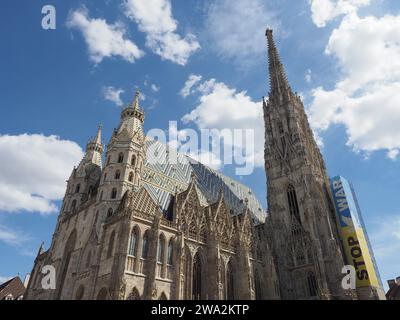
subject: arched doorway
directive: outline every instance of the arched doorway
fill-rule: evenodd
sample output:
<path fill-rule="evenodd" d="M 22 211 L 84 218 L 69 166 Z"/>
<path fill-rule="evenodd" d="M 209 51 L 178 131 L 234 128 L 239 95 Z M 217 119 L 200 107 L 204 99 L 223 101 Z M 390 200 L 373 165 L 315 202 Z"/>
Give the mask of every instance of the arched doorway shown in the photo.
<path fill-rule="evenodd" d="M 202 287 L 201 288 L 202 280 L 202 265 L 199 253 L 197 253 L 194 258 L 193 264 L 192 285 L 192 300 L 199 300 L 201 299 L 201 295 Z"/>

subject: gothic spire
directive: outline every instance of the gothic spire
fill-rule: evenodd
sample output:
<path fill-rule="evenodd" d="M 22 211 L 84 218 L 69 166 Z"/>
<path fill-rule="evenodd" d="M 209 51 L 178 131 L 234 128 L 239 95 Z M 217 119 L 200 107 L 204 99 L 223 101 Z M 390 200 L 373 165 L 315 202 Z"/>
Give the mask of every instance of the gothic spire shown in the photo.
<path fill-rule="evenodd" d="M 87 144 L 86 149 L 85 160 L 101 166 L 101 155 L 103 151 L 103 146 L 101 140 L 102 129 L 102 125 L 98 125 L 98 129 L 95 137 L 89 140 Z"/>
<path fill-rule="evenodd" d="M 268 43 L 269 70 L 270 86 L 270 93 L 276 93 L 281 94 L 286 92 L 291 91 L 285 72 L 284 67 L 280 60 L 279 54 L 274 41 L 273 36 L 273 30 L 268 28 L 266 31 L 266 35 Z"/>

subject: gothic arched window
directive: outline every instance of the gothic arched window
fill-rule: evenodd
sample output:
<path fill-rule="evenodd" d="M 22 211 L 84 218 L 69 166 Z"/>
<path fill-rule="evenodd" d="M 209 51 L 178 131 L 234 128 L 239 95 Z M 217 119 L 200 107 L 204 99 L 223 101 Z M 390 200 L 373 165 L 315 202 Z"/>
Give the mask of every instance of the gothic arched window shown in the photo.
<path fill-rule="evenodd" d="M 117 189 L 115 188 L 113 188 L 111 194 L 111 199 L 115 199 L 117 195 Z"/>
<path fill-rule="evenodd" d="M 256 300 L 261 300 L 262 298 L 262 290 L 260 278 L 258 270 L 255 270 L 254 277 L 255 286 L 255 290 Z"/>
<path fill-rule="evenodd" d="M 76 242 L 77 234 L 76 230 L 74 229 L 71 233 L 68 239 L 64 249 L 63 258 L 61 265 L 61 269 L 60 278 L 59 280 L 60 286 L 59 290 L 57 294 L 57 298 L 58 300 L 61 298 L 64 285 L 70 262 L 73 251 L 74 251 Z"/>
<path fill-rule="evenodd" d="M 89 186 L 88 193 L 88 194 L 89 199 L 92 195 L 93 191 L 93 186 Z"/>
<path fill-rule="evenodd" d="M 91 253 L 89 250 L 89 252 L 86 259 L 86 263 L 85 267 L 86 269 L 89 268 L 91 260 Z"/>
<path fill-rule="evenodd" d="M 75 212 L 76 208 L 76 205 L 77 201 L 75 200 L 73 200 L 71 206 L 71 212 Z"/>
<path fill-rule="evenodd" d="M 76 293 L 75 300 L 82 300 L 84 293 L 84 286 L 82 285 L 80 285 Z"/>
<path fill-rule="evenodd" d="M 287 194 L 289 206 L 290 214 L 295 216 L 298 220 L 300 223 L 300 218 L 299 209 L 296 192 L 294 187 L 291 185 L 289 185 L 287 190 Z"/>
<path fill-rule="evenodd" d="M 307 275 L 307 281 L 308 289 L 310 297 L 314 297 L 318 295 L 317 294 L 318 289 L 316 280 L 315 275 L 313 272 L 309 272 Z"/>
<path fill-rule="evenodd" d="M 107 161 L 107 165 L 111 164 L 110 163 L 110 161 L 111 157 L 109 156 L 108 155 Z"/>
<path fill-rule="evenodd" d="M 124 154 L 121 152 L 120 154 L 119 152 L 118 159 L 118 163 L 122 163 L 124 158 Z"/>
<path fill-rule="evenodd" d="M 79 184 L 76 186 L 75 193 L 79 193 L 80 189 L 80 184 Z"/>
<path fill-rule="evenodd" d="M 108 298 L 108 291 L 107 289 L 103 287 L 98 293 L 97 298 L 97 300 L 107 300 Z"/>
<path fill-rule="evenodd" d="M 235 295 L 234 292 L 235 291 L 234 284 L 234 271 L 232 265 L 232 260 L 230 260 L 227 266 L 226 287 L 226 294 L 227 300 L 233 300 L 235 299 Z"/>
<path fill-rule="evenodd" d="M 167 263 L 168 265 L 172 265 L 173 263 L 173 241 L 172 238 L 169 242 L 168 246 L 168 250 Z"/>
<path fill-rule="evenodd" d="M 140 300 L 140 296 L 139 292 L 135 286 L 132 290 L 132 291 L 127 298 L 127 300 Z"/>
<path fill-rule="evenodd" d="M 129 182 L 133 182 L 133 172 L 130 172 L 129 175 L 128 180 Z"/>
<path fill-rule="evenodd" d="M 129 255 L 134 256 L 136 257 L 137 253 L 137 248 L 138 232 L 136 228 L 132 231 L 131 236 L 129 250 Z"/>
<path fill-rule="evenodd" d="M 120 171 L 118 170 L 116 170 L 115 174 L 115 178 L 116 180 L 120 179 Z"/>
<path fill-rule="evenodd" d="M 145 232 L 145 233 L 143 237 L 142 251 L 141 256 L 143 259 L 147 259 L 148 253 L 148 232 Z"/>
<path fill-rule="evenodd" d="M 202 280 L 202 266 L 200 257 L 199 253 L 197 253 L 194 258 L 193 267 L 192 288 L 192 300 L 199 300 L 201 299 L 201 295 L 202 287 L 201 288 Z"/>
<path fill-rule="evenodd" d="M 132 155 L 131 161 L 131 165 L 134 166 L 135 166 L 136 162 L 136 156 L 134 155 Z"/>
<path fill-rule="evenodd" d="M 113 214 L 113 209 L 111 208 L 109 208 L 107 212 L 107 217 L 111 217 Z"/>
<path fill-rule="evenodd" d="M 157 262 L 162 263 L 163 263 L 164 257 L 164 252 L 165 238 L 163 234 L 160 234 L 158 242 L 157 257 Z"/>
<path fill-rule="evenodd" d="M 114 243 L 115 237 L 115 232 L 114 230 L 111 234 L 108 245 L 107 256 L 107 258 L 110 258 L 112 256 L 113 252 Z"/>

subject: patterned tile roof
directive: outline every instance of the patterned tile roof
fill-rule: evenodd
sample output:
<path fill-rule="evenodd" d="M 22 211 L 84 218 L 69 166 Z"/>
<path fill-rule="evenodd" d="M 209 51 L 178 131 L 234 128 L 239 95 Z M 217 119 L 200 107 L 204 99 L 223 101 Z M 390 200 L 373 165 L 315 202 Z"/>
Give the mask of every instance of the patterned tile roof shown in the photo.
<path fill-rule="evenodd" d="M 265 211 L 260 203 L 250 188 L 187 156 L 179 153 L 159 142 L 146 138 L 146 143 L 147 157 L 144 171 L 142 176 L 145 186 L 152 198 L 156 200 L 165 212 L 168 208 L 172 197 L 177 190 L 179 192 L 187 189 L 193 174 L 197 182 L 198 192 L 201 204 L 205 206 L 217 201 L 220 190 L 223 187 L 224 197 L 234 214 L 241 214 L 245 209 L 246 203 L 252 214 L 254 224 L 264 223 L 265 219 Z M 177 161 L 170 160 L 177 156 Z"/>

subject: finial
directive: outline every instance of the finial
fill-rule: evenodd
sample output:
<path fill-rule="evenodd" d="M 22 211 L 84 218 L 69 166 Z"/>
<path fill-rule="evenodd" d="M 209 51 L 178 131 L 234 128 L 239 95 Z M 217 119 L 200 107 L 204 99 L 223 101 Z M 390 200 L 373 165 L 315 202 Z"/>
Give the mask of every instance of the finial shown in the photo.
<path fill-rule="evenodd" d="M 267 27 L 265 35 L 268 36 L 268 35 L 272 35 L 273 33 L 273 29 L 272 29 L 269 27 Z"/>
<path fill-rule="evenodd" d="M 42 242 L 39 248 L 38 252 L 38 256 L 42 254 L 45 250 L 44 249 L 44 242 Z"/>
<path fill-rule="evenodd" d="M 99 124 L 98 129 L 95 140 L 94 142 L 98 144 L 101 144 L 101 134 L 103 126 L 102 124 Z"/>
<path fill-rule="evenodd" d="M 140 109 L 139 108 L 139 102 L 140 92 L 137 90 L 135 93 L 135 95 L 133 103 L 133 108 L 136 110 Z"/>

